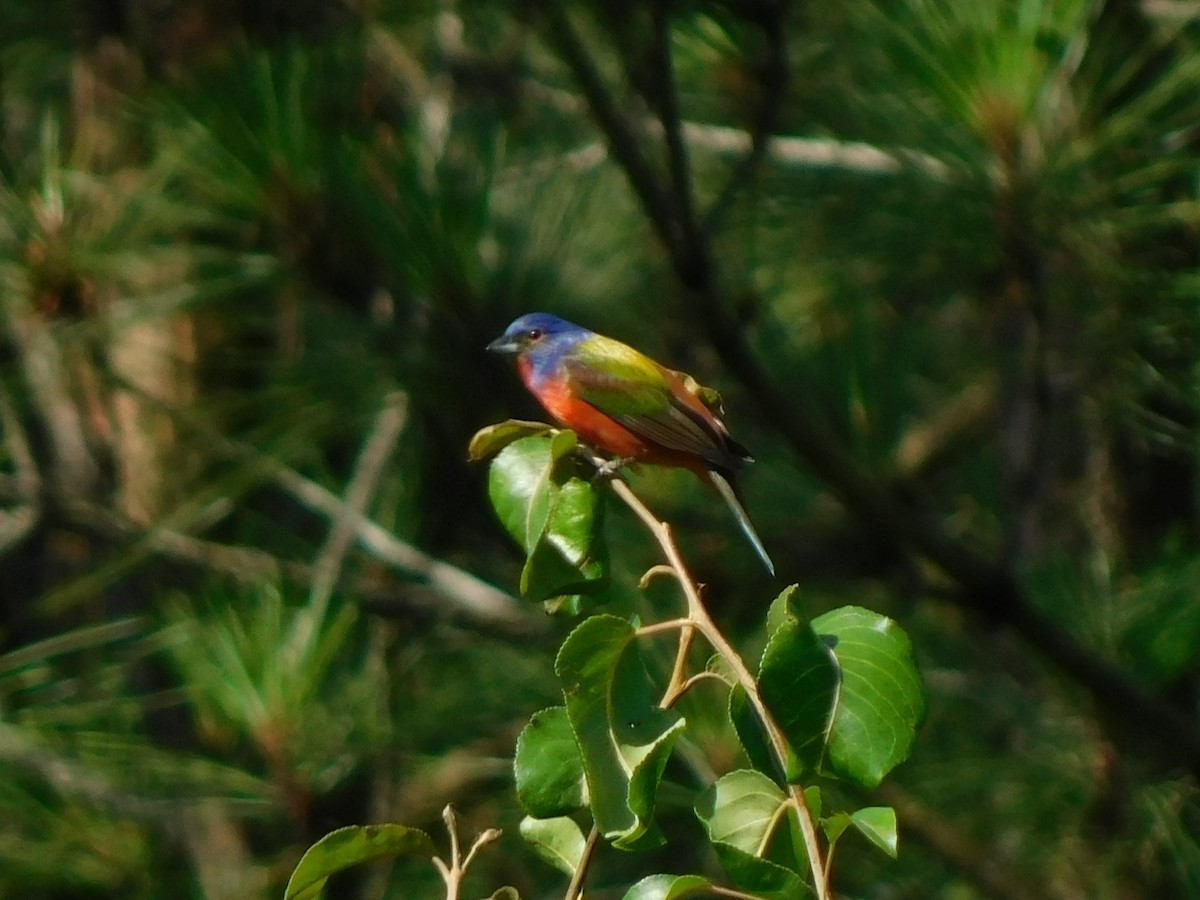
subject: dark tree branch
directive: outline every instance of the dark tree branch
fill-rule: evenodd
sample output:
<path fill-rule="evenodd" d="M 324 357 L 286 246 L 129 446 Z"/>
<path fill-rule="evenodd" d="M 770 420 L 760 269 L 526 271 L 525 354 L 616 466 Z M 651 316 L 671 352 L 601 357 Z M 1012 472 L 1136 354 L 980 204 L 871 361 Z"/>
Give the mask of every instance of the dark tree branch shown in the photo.
<path fill-rule="evenodd" d="M 750 135 L 750 146 L 730 174 L 726 183 L 703 217 L 703 229 L 710 237 L 719 230 L 722 219 L 739 192 L 755 178 L 769 150 L 771 139 L 777 127 L 785 98 L 788 75 L 786 45 L 783 29 L 783 17 L 787 3 L 780 3 L 765 11 L 760 23 L 766 45 L 766 54 L 757 67 L 760 101 Z"/>
<path fill-rule="evenodd" d="M 657 111 L 663 130 L 673 206 L 680 222 L 685 228 L 693 227 L 695 213 L 689 160 L 682 134 L 682 118 L 679 107 L 670 48 L 670 27 L 668 3 L 654 4 L 652 13 L 653 29 L 651 52 L 653 95 L 646 97 Z"/>
<path fill-rule="evenodd" d="M 627 176 L 660 238 L 672 256 L 681 251 L 682 244 L 675 232 L 677 219 L 671 195 L 661 186 L 649 162 L 643 154 L 633 128 L 619 110 L 603 81 L 598 69 L 580 40 L 566 13 L 557 2 L 550 2 L 539 8 L 547 21 L 547 35 L 576 79 L 592 114 L 606 138 L 611 152 Z"/>

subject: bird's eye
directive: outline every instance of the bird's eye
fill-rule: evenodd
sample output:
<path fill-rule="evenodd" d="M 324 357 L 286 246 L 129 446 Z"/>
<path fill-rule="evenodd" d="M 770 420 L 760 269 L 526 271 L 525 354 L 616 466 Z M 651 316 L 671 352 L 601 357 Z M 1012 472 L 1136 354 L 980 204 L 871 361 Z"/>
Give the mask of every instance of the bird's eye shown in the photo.
<path fill-rule="evenodd" d="M 534 328 L 527 331 L 526 335 L 530 341 L 539 341 L 544 335 L 544 331 L 539 328 Z"/>

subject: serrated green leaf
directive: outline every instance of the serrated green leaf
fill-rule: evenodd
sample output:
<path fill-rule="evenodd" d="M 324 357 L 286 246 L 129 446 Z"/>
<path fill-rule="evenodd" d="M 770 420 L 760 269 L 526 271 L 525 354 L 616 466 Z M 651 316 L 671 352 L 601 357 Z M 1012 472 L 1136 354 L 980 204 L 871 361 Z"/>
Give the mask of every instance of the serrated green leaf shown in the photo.
<path fill-rule="evenodd" d="M 526 561 L 521 574 L 520 593 L 527 598 L 541 603 L 561 597 L 597 592 L 606 585 L 608 574 L 607 548 L 603 536 L 605 494 L 588 481 L 575 475 L 575 463 L 569 458 L 577 442 L 572 432 L 562 431 L 550 436 L 546 434 L 522 437 L 502 448 L 489 467 L 489 498 L 507 532 L 525 549 Z"/>
<path fill-rule="evenodd" d="M 507 532 L 529 553 L 531 534 L 536 538 L 544 526 L 544 516 L 547 506 L 543 495 L 553 487 L 551 478 L 553 467 L 549 439 L 544 437 L 524 437 L 506 446 L 493 461 L 489 469 L 489 498 Z"/>
<path fill-rule="evenodd" d="M 552 431 L 553 427 L 545 423 L 510 419 L 503 422 L 491 425 L 479 430 L 471 439 L 468 449 L 468 456 L 471 461 L 480 461 L 495 455 L 515 441 L 523 437 L 542 434 Z"/>
<path fill-rule="evenodd" d="M 834 610 L 813 620 L 813 629 L 831 649 L 842 675 L 826 756 L 827 766 L 835 775 L 867 788 L 875 788 L 888 772 L 908 758 L 925 711 L 924 691 L 909 639 L 892 619 L 869 610 L 851 606 Z"/>
<path fill-rule="evenodd" d="M 775 598 L 768 607 L 765 619 L 765 627 L 768 637 L 774 634 L 787 620 L 791 606 L 795 603 L 794 597 L 798 590 L 798 585 L 793 584 L 786 587 Z"/>
<path fill-rule="evenodd" d="M 759 855 L 766 842 L 768 831 L 774 831 L 781 823 L 780 811 L 788 799 L 777 785 L 762 773 L 751 770 L 737 770 L 723 776 L 697 800 L 697 811 L 712 840 L 730 844 L 754 855 Z"/>
<path fill-rule="evenodd" d="M 659 709 L 651 693 L 650 684 L 637 647 L 634 629 L 628 622 L 612 616 L 595 616 L 586 620 L 567 637 L 556 659 L 556 672 L 562 680 L 569 721 L 581 753 L 594 821 L 602 834 L 620 848 L 634 848 L 653 838 L 652 821 L 656 791 L 670 751 L 685 722 L 676 711 Z"/>
<path fill-rule="evenodd" d="M 536 712 L 518 737 L 514 758 L 514 768 L 517 796 L 524 810 L 532 817 L 546 819 L 567 814 L 585 806 L 587 801 L 582 759 L 564 707 L 552 707 Z"/>
<path fill-rule="evenodd" d="M 523 595 L 534 600 L 546 600 L 565 595 L 595 593 L 607 583 L 608 563 L 606 544 L 603 538 L 604 493 L 597 490 L 591 482 L 572 476 L 548 494 L 551 503 L 541 535 L 522 572 L 521 590 Z"/>
<path fill-rule="evenodd" d="M 867 807 L 855 811 L 850 817 L 856 829 L 875 845 L 894 859 L 898 854 L 898 832 L 896 814 L 892 807 Z"/>
<path fill-rule="evenodd" d="M 713 884 L 708 879 L 695 875 L 682 875 L 656 874 L 644 878 L 631 887 L 621 900 L 673 900 L 697 894 L 708 894 Z"/>
<path fill-rule="evenodd" d="M 319 898 L 329 877 L 352 866 L 384 858 L 408 854 L 432 855 L 435 848 L 426 832 L 399 824 L 348 826 L 331 832 L 311 846 L 305 853 L 290 877 L 285 892 L 285 900 L 315 900 Z"/>
<path fill-rule="evenodd" d="M 545 862 L 569 876 L 575 872 L 583 856 L 586 840 L 578 824 L 569 817 L 535 818 L 527 815 L 521 822 L 519 828 L 521 835 L 531 846 L 537 856 Z"/>
<path fill-rule="evenodd" d="M 783 620 L 771 636 L 764 651 L 758 679 L 762 700 L 788 741 L 799 770 L 788 770 L 788 779 L 795 782 L 805 773 L 817 770 L 823 757 L 839 691 L 839 675 L 837 661 L 809 624 L 802 619 L 792 603 L 794 589 L 790 588 L 780 595 L 786 605 Z"/>
<path fill-rule="evenodd" d="M 695 810 L 705 828 L 719 858 L 730 877 L 740 889 L 779 900 L 805 896 L 809 891 L 798 870 L 803 854 L 796 851 L 786 811 L 787 799 L 779 787 L 764 774 L 750 770 L 739 770 L 723 776 L 697 800 Z"/>

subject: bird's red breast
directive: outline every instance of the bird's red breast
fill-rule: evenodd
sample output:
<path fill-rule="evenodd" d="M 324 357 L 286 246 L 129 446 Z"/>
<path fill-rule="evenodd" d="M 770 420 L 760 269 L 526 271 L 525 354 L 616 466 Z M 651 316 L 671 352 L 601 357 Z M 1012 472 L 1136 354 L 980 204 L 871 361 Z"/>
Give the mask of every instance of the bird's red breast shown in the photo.
<path fill-rule="evenodd" d="M 528 385 L 531 391 L 551 416 L 564 426 L 573 430 L 583 442 L 611 454 L 625 458 L 645 459 L 652 450 L 647 442 L 593 406 L 573 395 L 564 379 L 558 378 L 545 378 L 539 386 Z"/>
<path fill-rule="evenodd" d="M 573 393 L 567 380 L 561 377 L 551 376 L 534 380 L 531 367 L 525 360 L 518 360 L 518 371 L 529 390 L 552 417 L 565 427 L 575 431 L 582 442 L 613 456 L 654 464 L 687 468 L 702 476 L 706 471 L 704 464 L 693 455 L 663 447 L 635 433 Z M 706 416 L 712 415 L 688 394 L 688 399 L 700 406 Z M 681 382 L 678 390 L 687 394 Z"/>

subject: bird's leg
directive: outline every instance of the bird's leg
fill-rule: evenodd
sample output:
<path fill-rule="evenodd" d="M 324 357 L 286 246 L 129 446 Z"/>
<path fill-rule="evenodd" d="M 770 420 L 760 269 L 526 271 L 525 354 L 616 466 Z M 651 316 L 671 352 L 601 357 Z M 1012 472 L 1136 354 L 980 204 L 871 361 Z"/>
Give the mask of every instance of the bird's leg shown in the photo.
<path fill-rule="evenodd" d="M 632 457 L 622 457 L 618 456 L 613 458 L 597 462 L 596 467 L 596 478 L 602 480 L 606 480 L 615 476 L 622 467 L 634 461 Z"/>

